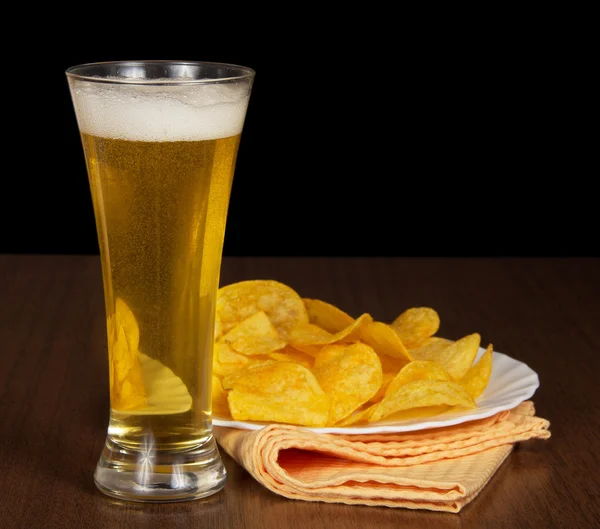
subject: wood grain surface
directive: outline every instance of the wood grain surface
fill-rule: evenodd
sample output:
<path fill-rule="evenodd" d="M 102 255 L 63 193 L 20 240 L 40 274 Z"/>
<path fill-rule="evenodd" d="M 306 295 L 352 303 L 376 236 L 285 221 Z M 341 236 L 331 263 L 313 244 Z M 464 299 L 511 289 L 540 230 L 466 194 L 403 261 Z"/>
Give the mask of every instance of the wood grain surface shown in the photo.
<path fill-rule="evenodd" d="M 365 311 L 383 321 L 391 320 L 406 307 L 425 305 L 436 308 L 441 318 L 440 335 L 454 338 L 479 331 L 484 342 L 492 342 L 496 350 L 523 361 L 539 373 L 541 385 L 533 399 L 539 415 L 551 421 L 551 440 L 520 443 L 479 496 L 458 514 L 327 504 L 284 499 L 267 490 L 224 454 L 229 476 L 225 490 L 205 500 L 175 504 L 145 505 L 113 501 L 96 490 L 92 476 L 105 436 L 108 417 L 108 384 L 104 311 L 99 259 L 95 256 L 0 256 L 0 528 L 230 528 L 380 528 L 584 528 L 600 526 L 600 259 L 496 259 L 228 258 L 223 263 L 222 284 L 247 279 L 272 278 L 289 284 L 305 297 L 316 297 L 333 303 L 355 316 Z"/>

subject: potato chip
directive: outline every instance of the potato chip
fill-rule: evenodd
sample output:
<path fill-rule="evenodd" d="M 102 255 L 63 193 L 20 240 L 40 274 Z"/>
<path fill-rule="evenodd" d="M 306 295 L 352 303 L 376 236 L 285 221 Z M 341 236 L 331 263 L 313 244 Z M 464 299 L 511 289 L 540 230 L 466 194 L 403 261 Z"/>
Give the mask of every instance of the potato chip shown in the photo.
<path fill-rule="evenodd" d="M 376 394 L 368 401 L 371 403 L 375 403 L 380 401 L 384 397 L 387 388 L 391 382 L 395 377 L 395 373 L 388 372 L 384 372 L 382 376 L 382 382 L 380 387 Z"/>
<path fill-rule="evenodd" d="M 434 309 L 427 307 L 408 308 L 393 321 L 391 325 L 398 334 L 404 345 L 408 348 L 416 347 L 425 340 L 435 334 L 439 330 L 440 320 L 438 314 Z"/>
<path fill-rule="evenodd" d="M 460 379 L 460 383 L 474 400 L 477 398 L 483 393 L 489 382 L 492 371 L 493 345 L 489 344 L 485 352 L 476 364 L 472 365 L 465 375 Z"/>
<path fill-rule="evenodd" d="M 271 364 L 277 362 L 268 355 L 256 355 L 248 356 L 242 355 L 230 349 L 233 354 L 246 360 L 242 363 L 239 362 L 219 363 L 213 366 L 213 372 L 217 375 L 221 377 L 227 376 L 231 374 L 249 367 L 254 367 Z M 232 357 L 229 353 L 227 356 Z M 214 359 L 213 362 L 217 362 Z"/>
<path fill-rule="evenodd" d="M 116 375 L 115 381 L 122 383 L 128 373 L 136 363 L 136 355 L 138 354 L 139 336 L 139 328 L 136 320 L 131 310 L 122 299 L 117 298 L 115 305 L 115 312 L 108 318 L 107 323 L 109 356 L 109 360 L 111 367 L 112 375 Z"/>
<path fill-rule="evenodd" d="M 123 411 L 128 411 L 146 406 L 147 402 L 146 390 L 142 373 L 142 369 L 139 361 L 139 357 L 137 355 L 129 357 L 133 360 L 130 370 L 125 371 L 118 371 L 124 365 L 116 360 L 113 365 L 114 371 L 113 378 L 114 382 L 111 394 L 111 406 L 114 410 Z M 113 352 L 121 356 L 130 356 L 129 353 L 119 353 L 120 346 L 116 345 Z"/>
<path fill-rule="evenodd" d="M 408 409 L 393 413 L 386 417 L 386 421 L 391 421 L 395 422 L 404 421 L 414 421 L 436 416 L 452 410 L 453 406 L 443 405 L 437 406 L 427 406 Z"/>
<path fill-rule="evenodd" d="M 326 345 L 320 348 L 317 356 L 314 361 L 313 370 L 318 369 L 322 366 L 330 362 L 334 361 L 341 355 L 343 355 L 347 348 L 347 344 L 333 344 L 329 345 Z"/>
<path fill-rule="evenodd" d="M 324 341 L 328 342 L 332 339 L 334 335 L 326 331 L 320 327 L 314 324 L 308 323 L 299 326 L 293 329 L 289 334 L 288 338 L 290 345 L 296 349 L 315 358 L 321 348 L 320 342 Z M 316 341 L 316 345 L 311 344 Z"/>
<path fill-rule="evenodd" d="M 192 398 L 184 382 L 169 368 L 160 362 L 140 352 L 138 356 L 145 390 L 146 402 L 126 410 L 126 414 L 139 416 L 177 414 L 190 410 L 192 405 Z"/>
<path fill-rule="evenodd" d="M 325 344 L 334 339 L 335 335 L 312 323 L 305 323 L 307 324 L 300 325 L 291 330 L 288 336 L 289 343 L 293 345 L 298 344 L 315 344 L 319 345 L 325 343 Z"/>
<path fill-rule="evenodd" d="M 328 345 L 340 342 L 347 343 L 360 340 L 362 334 L 363 328 L 372 321 L 372 317 L 368 314 L 363 314 L 358 318 L 349 326 L 333 335 L 313 324 L 307 324 L 294 328 L 289 335 L 289 340 L 290 344 L 299 349 L 303 346 Z"/>
<path fill-rule="evenodd" d="M 234 364 L 242 368 L 248 365 L 249 359 L 246 355 L 239 353 L 232 348 L 230 344 L 219 340 L 214 346 L 214 355 L 219 362 L 225 364 Z"/>
<path fill-rule="evenodd" d="M 414 358 L 415 359 L 426 359 L 436 354 L 454 341 L 445 338 L 433 336 L 425 340 L 416 347 L 414 348 L 410 348 L 409 351 Z"/>
<path fill-rule="evenodd" d="M 424 407 L 445 405 L 452 406 L 462 406 L 468 408 L 476 407 L 475 402 L 463 388 L 456 382 L 440 380 L 419 380 L 400 386 L 394 392 L 386 396 L 378 403 L 373 406 L 368 418 L 369 422 L 377 421 L 397 412 L 409 409 Z"/>
<path fill-rule="evenodd" d="M 320 300 L 304 298 L 303 300 L 306 307 L 310 323 L 314 324 L 331 333 L 335 334 L 352 325 L 355 319 L 335 306 Z"/>
<path fill-rule="evenodd" d="M 386 417 L 386 421 L 413 421 L 416 419 L 423 419 L 436 416 L 446 412 L 452 410 L 452 406 L 445 406 L 424 406 L 420 408 L 413 408 L 406 410 L 398 411 Z M 351 426 L 360 423 L 367 423 L 369 416 L 372 412 L 375 406 L 372 405 L 366 408 L 361 408 L 348 417 L 336 424 L 336 426 Z"/>
<path fill-rule="evenodd" d="M 394 378 L 389 384 L 385 392 L 386 396 L 396 391 L 401 386 L 419 380 L 441 380 L 452 381 L 451 376 L 438 364 L 428 361 L 413 361 L 406 365 Z"/>
<path fill-rule="evenodd" d="M 139 328 L 135 316 L 129 307 L 120 297 L 115 300 L 115 312 L 107 319 L 109 366 L 109 378 L 111 401 L 112 408 L 116 410 L 130 410 L 146 405 L 146 393 L 139 357 Z"/>
<path fill-rule="evenodd" d="M 268 357 L 277 361 L 289 361 L 298 363 L 303 366 L 310 369 L 313 367 L 314 362 L 314 358 L 310 355 L 300 351 L 290 346 L 288 346 L 278 351 L 274 352 L 268 354 Z"/>
<path fill-rule="evenodd" d="M 440 349 L 431 349 L 425 353 L 419 353 L 419 359 L 432 361 L 441 365 L 451 376 L 456 381 L 460 380 L 467 372 L 472 365 L 479 349 L 481 337 L 478 333 L 474 333 L 449 344 Z M 417 351 L 413 351 L 413 355 L 417 356 Z"/>
<path fill-rule="evenodd" d="M 331 399 L 329 423 L 333 424 L 349 415 L 356 409 L 374 396 L 382 385 L 382 370 L 379 358 L 375 352 L 370 346 L 360 343 L 349 345 L 336 344 L 324 347 L 316 357 L 313 371 L 318 382 Z"/>
<path fill-rule="evenodd" d="M 248 368 L 252 367 L 256 367 L 269 365 L 274 363 L 278 361 L 274 359 L 270 355 L 254 355 L 249 357 L 249 362 L 247 366 Z"/>
<path fill-rule="evenodd" d="M 260 311 L 264 312 L 277 330 L 281 337 L 285 338 L 292 328 L 309 322 L 308 317 L 304 303 L 298 294 L 288 286 L 274 280 L 255 280 L 253 281 L 244 281 L 225 286 L 218 290 L 216 311 L 219 316 L 222 332 L 226 333 L 243 321 Z"/>
<path fill-rule="evenodd" d="M 330 399 L 320 386 L 312 372 L 295 362 L 276 362 L 266 366 L 247 368 L 223 378 L 223 387 L 228 390 L 228 402 L 231 415 L 235 420 L 266 421 L 318 427 L 326 425 L 329 415 Z"/>
<path fill-rule="evenodd" d="M 247 318 L 231 329 L 219 341 L 229 344 L 234 351 L 247 355 L 266 354 L 283 348 L 287 344 L 279 336 L 278 332 L 269 319 L 265 312 L 260 311 Z"/>
<path fill-rule="evenodd" d="M 213 373 L 222 377 L 241 369 L 245 368 L 249 363 L 249 357 L 248 357 L 233 350 L 229 344 L 220 341 L 215 344 L 213 348 Z"/>
<path fill-rule="evenodd" d="M 212 413 L 221 417 L 226 418 L 230 417 L 229 409 L 227 399 L 227 394 L 224 389 L 221 381 L 217 376 L 213 375 L 212 378 Z"/>
<path fill-rule="evenodd" d="M 403 359 L 408 362 L 413 359 L 403 344 L 399 336 L 392 327 L 384 323 L 375 321 L 369 323 L 362 328 L 361 339 L 373 348 L 377 353 Z"/>
<path fill-rule="evenodd" d="M 118 331 L 109 342 L 109 355 L 111 363 L 113 369 L 114 381 L 117 386 L 123 382 L 132 369 L 140 369 L 137 360 L 138 349 L 131 349 L 123 327 L 118 325 Z"/>
<path fill-rule="evenodd" d="M 383 372 L 386 373 L 390 373 L 394 375 L 400 371 L 408 362 L 405 358 L 397 358 L 385 355 L 379 355 L 380 360 L 382 364 Z"/>
<path fill-rule="evenodd" d="M 217 312 L 215 315 L 214 332 L 214 339 L 215 341 L 219 340 L 223 333 L 221 321 L 219 316 Z"/>
<path fill-rule="evenodd" d="M 346 426 L 351 426 L 361 422 L 366 422 L 368 419 L 374 405 L 370 404 L 371 405 L 364 406 L 356 410 L 351 414 L 345 418 L 337 422 L 335 426 L 341 427 Z"/>
<path fill-rule="evenodd" d="M 395 422 L 404 421 L 413 421 L 419 419 L 436 416 L 453 409 L 451 406 L 443 405 L 439 406 L 428 406 L 408 409 L 394 413 L 386 417 L 386 420 Z M 369 417 L 373 410 L 374 404 L 366 408 L 362 408 L 358 410 L 350 416 L 336 424 L 336 426 L 348 426 L 355 425 L 359 423 L 367 423 Z"/>
<path fill-rule="evenodd" d="M 113 316 L 113 320 L 115 323 L 114 331 L 118 334 L 122 331 L 127 342 L 128 348 L 132 351 L 137 351 L 139 344 L 140 333 L 137 321 L 132 311 L 122 298 L 117 298 L 115 302 L 115 312 Z"/>

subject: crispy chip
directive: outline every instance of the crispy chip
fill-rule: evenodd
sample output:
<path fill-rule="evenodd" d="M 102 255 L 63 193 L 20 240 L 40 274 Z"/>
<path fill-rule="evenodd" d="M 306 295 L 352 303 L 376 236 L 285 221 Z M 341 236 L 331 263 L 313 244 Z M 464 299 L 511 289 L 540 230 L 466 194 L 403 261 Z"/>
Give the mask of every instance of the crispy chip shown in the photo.
<path fill-rule="evenodd" d="M 260 311 L 247 318 L 227 332 L 221 339 L 221 341 L 230 345 L 233 350 L 246 355 L 267 354 L 285 347 L 286 342 L 281 339 L 277 331 L 264 311 Z"/>
<path fill-rule="evenodd" d="M 212 378 L 212 413 L 221 417 L 226 418 L 230 417 L 229 409 L 227 399 L 227 394 L 223 388 L 221 380 L 217 376 L 213 375 Z"/>
<path fill-rule="evenodd" d="M 214 340 L 217 341 L 223 334 L 222 326 L 220 318 L 220 317 L 217 312 L 215 315 L 214 332 Z"/>
<path fill-rule="evenodd" d="M 424 407 L 445 405 L 452 406 L 461 406 L 469 408 L 477 407 L 475 402 L 459 384 L 451 381 L 437 380 L 419 380 L 400 386 L 394 392 L 384 397 L 382 401 L 373 406 L 369 415 L 369 422 L 377 421 L 397 412 L 409 409 Z"/>
<path fill-rule="evenodd" d="M 298 363 L 309 369 L 313 367 L 314 362 L 314 358 L 310 355 L 296 349 L 291 346 L 288 346 L 278 351 L 269 354 L 268 357 L 275 360 L 280 361 L 289 361 Z"/>
<path fill-rule="evenodd" d="M 360 343 L 349 345 L 336 344 L 324 347 L 316 357 L 313 371 L 318 382 L 331 399 L 329 423 L 333 424 L 349 415 L 360 406 L 372 398 L 382 385 L 382 370 L 379 358 L 375 352 L 370 346 Z"/>
<path fill-rule="evenodd" d="M 249 358 L 249 362 L 247 367 L 257 367 L 272 364 L 276 362 L 270 355 L 254 355 Z"/>
<path fill-rule="evenodd" d="M 241 322 L 258 312 L 264 311 L 283 339 L 296 326 L 308 323 L 308 317 L 304 303 L 298 294 L 291 288 L 279 282 L 270 280 L 257 280 L 253 281 L 243 281 L 223 287 L 218 291 L 216 311 L 219 315 L 222 331 L 226 333 Z"/>
<path fill-rule="evenodd" d="M 115 307 L 114 320 L 115 324 L 114 331 L 118 334 L 123 331 L 129 350 L 133 351 L 137 351 L 139 344 L 140 333 L 137 321 L 132 311 L 122 298 L 117 298 L 115 302 Z"/>
<path fill-rule="evenodd" d="M 414 348 L 410 348 L 409 351 L 414 358 L 415 359 L 425 359 L 432 355 L 436 354 L 454 341 L 445 338 L 439 337 L 434 336 L 427 339 L 422 342 L 418 347 Z"/>
<path fill-rule="evenodd" d="M 383 370 L 384 373 L 390 373 L 394 375 L 398 373 L 409 361 L 404 358 L 397 358 L 385 355 L 379 355 Z"/>
<path fill-rule="evenodd" d="M 465 389 L 470 396 L 474 399 L 478 398 L 484 391 L 488 384 L 492 371 L 493 345 L 489 344 L 485 352 L 476 364 L 472 365 L 465 375 L 460 379 L 460 383 Z"/>
<path fill-rule="evenodd" d="M 118 361 L 114 363 L 115 374 L 113 380 L 115 381 L 111 395 L 111 405 L 113 409 L 122 411 L 134 409 L 145 406 L 147 402 L 146 393 L 142 372 L 138 357 L 134 355 L 132 367 L 124 375 L 122 370 L 119 374 L 118 370 L 121 365 Z M 120 354 L 118 344 L 114 349 L 117 355 Z"/>
<path fill-rule="evenodd" d="M 245 363 L 220 363 L 218 369 L 212 369 L 217 375 L 222 377 L 231 375 L 231 374 L 249 367 L 256 367 L 271 364 L 277 362 L 268 355 L 255 355 L 249 356 L 241 355 L 232 350 L 231 350 L 234 354 L 246 359 Z"/>
<path fill-rule="evenodd" d="M 288 339 L 289 339 L 289 343 L 295 347 L 310 345 L 326 345 L 335 341 L 335 334 L 332 334 L 318 326 L 314 324 L 309 323 L 307 324 L 295 327 L 289 334 Z"/>
<path fill-rule="evenodd" d="M 428 406 L 403 410 L 392 414 L 386 418 L 387 420 L 400 421 L 411 421 L 439 415 L 452 409 L 452 406 L 443 405 L 438 406 Z M 336 426 L 350 426 L 359 423 L 366 423 L 371 413 L 374 406 L 370 406 L 365 409 L 360 409 L 344 420 L 339 422 Z"/>
<path fill-rule="evenodd" d="M 436 406 L 427 406 L 407 409 L 393 413 L 385 418 L 388 421 L 412 421 L 419 420 L 439 415 L 452 410 L 453 406 L 443 405 Z"/>
<path fill-rule="evenodd" d="M 363 314 L 358 318 L 349 326 L 333 335 L 313 324 L 308 324 L 296 327 L 290 332 L 289 339 L 290 344 L 299 349 L 304 346 L 327 345 L 342 342 L 347 343 L 359 340 L 365 326 L 372 322 L 372 317 L 368 314 Z"/>
<path fill-rule="evenodd" d="M 343 355 L 347 348 L 346 344 L 332 344 L 330 345 L 326 345 L 320 348 L 319 352 L 314 362 L 313 369 L 318 369 L 322 366 L 339 358 L 339 356 Z"/>
<path fill-rule="evenodd" d="M 306 353 L 313 357 L 317 355 L 323 343 L 326 344 L 334 340 L 334 335 L 326 331 L 315 324 L 307 323 L 294 328 L 289 334 L 288 338 L 290 343 L 294 348 Z"/>
<path fill-rule="evenodd" d="M 374 321 L 364 326 L 361 336 L 362 340 L 373 348 L 379 354 L 403 359 L 407 362 L 413 359 L 403 344 L 399 336 L 392 327 L 384 323 Z"/>
<path fill-rule="evenodd" d="M 222 377 L 243 368 L 247 366 L 250 358 L 233 350 L 229 344 L 222 342 L 217 342 L 213 348 L 213 373 Z"/>
<path fill-rule="evenodd" d="M 395 378 L 395 374 L 390 372 L 384 372 L 382 376 L 382 382 L 380 387 L 376 394 L 368 401 L 371 403 L 375 403 L 380 401 L 385 395 L 386 390 L 390 383 Z"/>
<path fill-rule="evenodd" d="M 389 384 L 385 392 L 386 396 L 398 390 L 399 387 L 418 380 L 441 380 L 452 381 L 451 376 L 438 364 L 428 361 L 413 361 L 406 365 L 394 378 Z"/>
<path fill-rule="evenodd" d="M 317 427 L 326 425 L 329 415 L 330 399 L 320 386 L 312 372 L 295 362 L 276 362 L 269 365 L 244 369 L 223 378 L 223 387 L 228 390 L 228 402 L 231 415 L 236 420 L 277 422 Z"/>
<path fill-rule="evenodd" d="M 398 334 L 406 348 L 412 348 L 417 346 L 425 340 L 435 334 L 439 330 L 440 320 L 438 314 L 434 309 L 427 307 L 417 307 L 408 309 L 398 316 L 391 325 Z"/>
<path fill-rule="evenodd" d="M 135 316 L 129 307 L 121 298 L 117 298 L 115 304 L 115 312 L 107 319 L 109 366 L 109 377 L 111 401 L 112 408 L 116 410 L 130 410 L 146 405 L 146 395 L 139 358 L 139 328 Z"/>
<path fill-rule="evenodd" d="M 178 414 L 190 410 L 192 406 L 192 398 L 185 384 L 172 370 L 162 363 L 139 352 L 138 356 L 143 379 L 146 397 L 146 403 L 131 409 L 127 409 L 127 414 L 140 416 Z"/>
<path fill-rule="evenodd" d="M 215 344 L 214 349 L 216 358 L 219 363 L 226 364 L 234 364 L 240 367 L 240 368 L 244 367 L 248 364 L 249 360 L 247 356 L 239 353 L 232 348 L 230 344 L 220 341 Z"/>
<path fill-rule="evenodd" d="M 336 423 L 336 426 L 342 427 L 343 426 L 349 426 L 354 425 L 361 422 L 365 422 L 368 420 L 369 416 L 372 411 L 374 404 L 372 405 L 367 405 L 365 408 L 364 406 L 356 410 L 351 414 L 344 419 L 341 420 Z"/>
<path fill-rule="evenodd" d="M 355 319 L 346 313 L 333 305 L 317 299 L 311 299 L 305 298 L 304 301 L 307 311 L 310 323 L 314 324 L 331 333 L 335 334 L 352 325 Z"/>
<path fill-rule="evenodd" d="M 118 325 L 118 331 L 111 342 L 109 342 L 109 349 L 113 367 L 114 380 L 117 388 L 125 380 L 131 370 L 138 368 L 136 359 L 138 353 L 137 349 L 131 349 L 123 327 Z"/>
<path fill-rule="evenodd" d="M 447 345 L 441 349 L 433 348 L 425 352 L 419 353 L 418 359 L 432 361 L 441 365 L 451 376 L 456 381 L 460 380 L 467 372 L 472 365 L 478 351 L 481 337 L 478 333 L 473 333 Z M 413 351 L 413 355 L 417 358 L 417 351 Z"/>

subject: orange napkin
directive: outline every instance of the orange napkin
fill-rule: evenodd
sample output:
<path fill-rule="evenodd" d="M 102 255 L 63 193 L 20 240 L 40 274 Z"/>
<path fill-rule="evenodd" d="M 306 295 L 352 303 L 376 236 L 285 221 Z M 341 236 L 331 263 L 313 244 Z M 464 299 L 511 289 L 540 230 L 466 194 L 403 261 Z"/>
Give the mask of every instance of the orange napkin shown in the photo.
<path fill-rule="evenodd" d="M 550 437 L 549 421 L 535 416 L 533 402 L 526 401 L 515 408 L 484 419 L 443 428 L 403 433 L 356 435 L 319 434 L 299 427 L 284 425 L 270 425 L 260 430 L 252 431 L 214 426 L 215 436 L 222 448 L 240 464 L 260 483 L 279 495 L 299 500 L 423 509 L 438 511 L 458 512 L 480 492 L 511 451 L 515 443 L 529 439 L 546 439 Z"/>

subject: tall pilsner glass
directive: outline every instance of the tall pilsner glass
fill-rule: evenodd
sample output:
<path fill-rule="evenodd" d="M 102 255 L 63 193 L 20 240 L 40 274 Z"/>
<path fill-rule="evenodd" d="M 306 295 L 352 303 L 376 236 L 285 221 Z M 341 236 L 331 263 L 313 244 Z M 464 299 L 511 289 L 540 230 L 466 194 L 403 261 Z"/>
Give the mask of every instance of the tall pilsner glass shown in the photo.
<path fill-rule="evenodd" d="M 100 490 L 113 497 L 140 501 L 180 501 L 209 495 L 223 488 L 227 475 L 211 432 L 211 376 L 215 306 L 229 198 L 240 139 L 255 71 L 235 65 L 193 62 L 143 61 L 87 64 L 73 67 L 66 72 L 85 155 L 99 239 L 106 308 L 111 412 L 107 439 L 93 478 Z"/>

